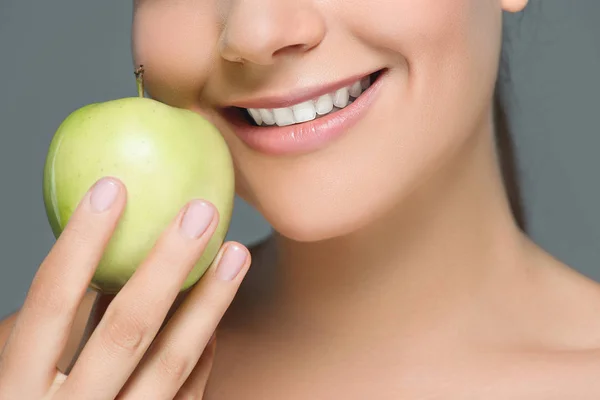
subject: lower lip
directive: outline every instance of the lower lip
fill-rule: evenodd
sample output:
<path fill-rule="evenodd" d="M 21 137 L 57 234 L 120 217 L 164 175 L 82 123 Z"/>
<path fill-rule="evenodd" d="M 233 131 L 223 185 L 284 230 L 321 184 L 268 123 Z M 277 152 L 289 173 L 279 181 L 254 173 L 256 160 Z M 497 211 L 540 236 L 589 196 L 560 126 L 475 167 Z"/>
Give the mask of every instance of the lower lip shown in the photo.
<path fill-rule="evenodd" d="M 320 149 L 344 134 L 364 116 L 375 99 L 387 71 L 383 71 L 369 88 L 362 93 L 353 103 L 338 111 L 308 122 L 281 127 L 277 126 L 267 127 L 260 127 L 251 125 L 246 121 L 238 110 L 228 110 L 227 120 L 232 124 L 235 134 L 249 147 L 259 152 L 270 155 L 297 155 L 312 152 Z"/>

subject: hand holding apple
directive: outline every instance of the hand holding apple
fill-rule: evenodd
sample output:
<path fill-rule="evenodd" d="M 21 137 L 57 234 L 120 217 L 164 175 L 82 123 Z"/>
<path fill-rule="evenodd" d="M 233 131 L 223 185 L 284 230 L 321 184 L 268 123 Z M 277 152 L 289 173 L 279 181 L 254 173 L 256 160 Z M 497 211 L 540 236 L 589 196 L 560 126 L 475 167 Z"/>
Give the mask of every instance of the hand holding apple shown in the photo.
<path fill-rule="evenodd" d="M 199 261 L 189 275 L 181 290 L 186 290 L 199 280 L 218 252 L 228 230 L 234 203 L 234 168 L 226 143 L 216 128 L 206 119 L 194 112 L 169 106 L 143 96 L 143 68 L 137 71 L 139 97 L 126 98 L 84 106 L 67 117 L 59 127 L 50 145 L 44 172 L 44 200 L 49 221 L 55 236 L 59 236 L 80 200 L 93 183 L 104 176 L 116 177 L 124 183 L 127 189 L 127 206 L 116 230 L 94 275 L 91 286 L 105 293 L 116 293 L 122 288 L 152 247 L 161 233 L 186 202 L 198 197 L 211 202 L 219 212 L 219 226 Z"/>

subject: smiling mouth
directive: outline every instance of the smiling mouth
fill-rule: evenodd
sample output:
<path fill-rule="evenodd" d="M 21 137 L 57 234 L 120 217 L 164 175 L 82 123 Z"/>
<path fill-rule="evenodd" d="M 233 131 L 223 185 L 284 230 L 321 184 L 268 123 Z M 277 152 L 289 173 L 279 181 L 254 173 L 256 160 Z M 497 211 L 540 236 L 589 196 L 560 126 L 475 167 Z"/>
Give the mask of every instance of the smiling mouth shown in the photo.
<path fill-rule="evenodd" d="M 362 95 L 379 77 L 384 70 L 380 70 L 367 76 L 348 85 L 329 93 L 324 94 L 313 99 L 296 104 L 289 107 L 277 108 L 248 108 L 232 107 L 231 110 L 234 111 L 248 124 L 255 127 L 273 127 L 277 126 L 281 127 L 301 124 L 328 116 L 336 113 L 350 105 Z"/>
<path fill-rule="evenodd" d="M 287 156 L 304 154 L 322 149 L 342 136 L 367 115 L 372 106 L 377 100 L 390 74 L 388 68 L 384 68 L 374 73 L 354 76 L 333 84 L 328 84 L 310 88 L 301 88 L 282 96 L 266 96 L 261 99 L 248 100 L 240 100 L 235 104 L 220 109 L 223 117 L 228 121 L 233 132 L 249 149 L 270 156 Z"/>

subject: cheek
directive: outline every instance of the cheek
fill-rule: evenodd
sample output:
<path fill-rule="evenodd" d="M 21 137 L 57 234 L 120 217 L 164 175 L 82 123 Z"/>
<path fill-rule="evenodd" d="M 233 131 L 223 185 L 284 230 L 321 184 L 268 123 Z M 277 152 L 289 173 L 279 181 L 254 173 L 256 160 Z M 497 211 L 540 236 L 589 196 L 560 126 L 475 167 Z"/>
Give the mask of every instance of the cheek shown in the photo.
<path fill-rule="evenodd" d="M 463 29 L 468 22 L 468 4 L 475 1 L 486 2 L 490 0 L 384 0 L 365 1 L 359 0 L 348 0 L 352 3 L 339 9 L 346 26 L 360 39 L 372 45 L 412 58 L 420 53 L 426 54 L 431 46 L 441 42 L 449 42 L 448 34 L 454 34 L 458 31 Z"/>
<path fill-rule="evenodd" d="M 399 96 L 396 120 L 404 122 L 399 125 L 406 130 L 399 142 L 406 151 L 421 157 L 441 157 L 444 149 L 460 144 L 464 137 L 472 133 L 487 111 L 495 85 L 501 37 L 501 9 L 499 0 L 381 0 L 368 3 L 373 12 L 367 12 L 365 2 L 354 0 L 357 8 L 364 8 L 360 22 L 354 17 L 347 16 L 354 34 L 363 39 L 371 48 L 383 48 L 388 54 L 391 63 L 400 64 L 403 75 L 404 92 Z"/>
<path fill-rule="evenodd" d="M 373 0 L 368 2 L 361 0 L 340 0 L 339 12 L 345 26 L 349 28 L 358 38 L 380 48 L 388 49 L 401 54 L 413 57 L 419 54 L 427 54 L 432 46 L 437 47 L 450 45 L 454 47 L 465 41 L 473 29 L 485 28 L 500 10 L 500 0 Z M 486 31 L 477 34 L 486 36 Z"/>
<path fill-rule="evenodd" d="M 141 0 L 135 11 L 132 28 L 132 45 L 135 65 L 145 65 L 145 80 L 147 91 L 153 97 L 168 104 L 188 109 L 197 101 L 199 92 L 208 78 L 216 59 L 215 45 L 219 34 L 215 20 L 217 12 L 215 1 L 193 2 L 193 8 L 186 1 L 150 0 Z"/>
<path fill-rule="evenodd" d="M 489 73 L 494 74 L 495 52 L 497 52 L 500 36 L 501 12 L 499 0 L 378 0 L 372 1 L 352 0 L 352 6 L 342 8 L 348 29 L 370 48 L 385 50 L 391 63 L 402 63 L 406 69 L 412 94 L 422 90 L 432 92 L 436 91 L 449 93 L 452 86 L 457 86 L 459 81 L 467 80 L 484 72 L 486 79 L 490 79 Z"/>

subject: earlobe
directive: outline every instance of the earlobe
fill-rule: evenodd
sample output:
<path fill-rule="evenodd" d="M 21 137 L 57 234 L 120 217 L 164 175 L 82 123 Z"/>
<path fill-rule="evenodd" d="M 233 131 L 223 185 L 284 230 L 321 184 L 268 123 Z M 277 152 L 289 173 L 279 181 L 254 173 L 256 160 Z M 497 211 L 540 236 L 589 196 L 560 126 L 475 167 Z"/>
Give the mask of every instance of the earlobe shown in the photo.
<path fill-rule="evenodd" d="M 501 0 L 502 9 L 508 12 L 519 12 L 523 10 L 526 6 L 528 4 L 528 0 Z"/>

